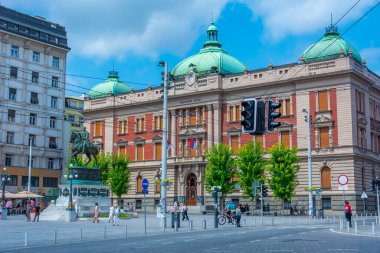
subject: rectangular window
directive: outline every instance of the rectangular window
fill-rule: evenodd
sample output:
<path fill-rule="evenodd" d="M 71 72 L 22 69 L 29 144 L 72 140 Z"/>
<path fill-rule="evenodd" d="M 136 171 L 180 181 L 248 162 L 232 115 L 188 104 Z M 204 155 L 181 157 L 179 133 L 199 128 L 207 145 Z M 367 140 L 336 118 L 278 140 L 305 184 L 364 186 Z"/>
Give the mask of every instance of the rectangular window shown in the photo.
<path fill-rule="evenodd" d="M 80 124 L 84 123 L 84 119 L 83 116 L 79 116 L 79 123 L 82 123 Z"/>
<path fill-rule="evenodd" d="M 17 90 L 14 88 L 9 88 L 9 97 L 8 95 L 9 100 L 13 100 L 14 101 L 16 100 L 16 96 Z"/>
<path fill-rule="evenodd" d="M 284 147 L 290 147 L 290 131 L 281 131 L 281 142 L 283 143 Z"/>
<path fill-rule="evenodd" d="M 54 159 L 52 158 L 48 158 L 48 169 L 54 169 Z"/>
<path fill-rule="evenodd" d="M 140 118 L 136 120 L 136 132 L 141 132 L 145 131 L 145 122 L 144 118 Z"/>
<path fill-rule="evenodd" d="M 137 198 L 136 203 L 136 209 L 142 209 L 142 200 L 138 200 Z"/>
<path fill-rule="evenodd" d="M 328 109 L 328 94 L 327 90 L 323 91 L 319 91 L 318 94 L 318 101 L 319 111 L 327 111 Z"/>
<path fill-rule="evenodd" d="M 236 108 L 235 113 L 235 121 L 240 121 L 241 117 L 241 115 L 240 106 L 238 105 L 234 108 Z"/>
<path fill-rule="evenodd" d="M 161 130 L 163 127 L 163 116 L 155 116 L 155 130 Z"/>
<path fill-rule="evenodd" d="M 57 108 L 58 106 L 58 98 L 56 97 L 51 97 L 51 107 L 53 108 Z"/>
<path fill-rule="evenodd" d="M 59 68 L 59 58 L 55 56 L 53 56 L 52 61 L 52 67 L 55 68 Z"/>
<path fill-rule="evenodd" d="M 40 61 L 40 52 L 34 51 L 33 50 L 32 61 L 35 62 L 39 63 Z"/>
<path fill-rule="evenodd" d="M 58 187 L 58 178 L 46 177 L 44 177 L 43 180 L 43 187 Z"/>
<path fill-rule="evenodd" d="M 357 91 L 356 94 L 357 110 L 359 112 L 360 112 L 364 113 L 365 111 L 365 106 L 364 93 L 363 93 L 359 91 Z"/>
<path fill-rule="evenodd" d="M 127 155 L 126 154 L 126 146 L 120 146 L 119 149 L 119 154 Z"/>
<path fill-rule="evenodd" d="M 33 104 L 38 104 L 39 102 L 38 98 L 38 94 L 33 92 L 31 92 L 31 98 L 30 103 Z"/>
<path fill-rule="evenodd" d="M 191 108 L 190 111 L 190 125 L 196 125 L 196 108 Z"/>
<path fill-rule="evenodd" d="M 29 138 L 29 145 L 36 146 L 36 135 L 31 135 L 30 133 Z"/>
<path fill-rule="evenodd" d="M 156 160 L 161 160 L 162 158 L 162 143 L 156 143 L 155 146 L 155 150 Z"/>
<path fill-rule="evenodd" d="M 231 147 L 235 155 L 236 153 L 237 155 L 239 148 L 239 136 L 233 136 L 229 137 L 231 138 Z"/>
<path fill-rule="evenodd" d="M 50 128 L 56 128 L 57 118 L 58 117 L 55 117 L 51 116 L 50 119 Z"/>
<path fill-rule="evenodd" d="M 229 120 L 230 122 L 234 121 L 234 106 L 229 106 Z"/>
<path fill-rule="evenodd" d="M 14 144 L 14 137 L 15 133 L 10 131 L 8 131 L 7 134 L 7 143 L 10 144 Z"/>
<path fill-rule="evenodd" d="M 328 148 L 330 146 L 329 143 L 329 127 L 321 127 L 320 129 L 319 127 L 320 133 L 320 147 L 323 148 Z"/>
<path fill-rule="evenodd" d="M 290 115 L 291 113 L 290 99 L 285 99 L 284 102 L 285 105 L 284 106 L 285 111 L 284 115 Z"/>
<path fill-rule="evenodd" d="M 78 104 L 78 108 L 82 110 L 84 109 L 84 103 L 83 102 L 79 102 Z"/>
<path fill-rule="evenodd" d="M 57 88 L 58 86 L 58 80 L 59 80 L 57 76 L 52 76 L 51 85 L 53 87 Z"/>
<path fill-rule="evenodd" d="M 77 104 L 75 100 L 70 100 L 69 107 L 75 109 L 77 108 Z"/>
<path fill-rule="evenodd" d="M 102 121 L 96 121 L 95 124 L 95 136 L 102 136 L 101 125 L 102 127 Z"/>
<path fill-rule="evenodd" d="M 5 157 L 5 165 L 8 166 L 12 166 L 12 155 L 8 154 L 6 154 Z"/>
<path fill-rule="evenodd" d="M 16 112 L 15 110 L 8 110 L 8 122 L 15 122 L 15 118 Z"/>
<path fill-rule="evenodd" d="M 375 134 L 373 133 L 371 133 L 371 150 L 374 152 L 376 152 L 376 148 L 375 141 L 376 141 Z"/>
<path fill-rule="evenodd" d="M 142 144 L 138 144 L 136 147 L 136 153 L 137 151 L 136 158 L 137 156 L 137 161 L 142 161 L 143 159 L 143 146 Z"/>
<path fill-rule="evenodd" d="M 11 48 L 11 56 L 17 58 L 19 58 L 19 47 L 17 46 L 12 45 Z"/>
<path fill-rule="evenodd" d="M 327 210 L 331 210 L 331 199 L 330 197 L 328 198 L 322 198 L 322 209 Z"/>
<path fill-rule="evenodd" d="M 39 177 L 32 176 L 31 179 L 31 187 L 39 187 Z M 28 186 L 28 176 L 22 176 L 22 186 Z"/>
<path fill-rule="evenodd" d="M 49 137 L 49 148 L 54 149 L 56 149 L 57 148 L 56 137 Z"/>
<path fill-rule="evenodd" d="M 10 175 L 10 181 L 7 182 L 7 185 L 10 186 L 17 186 L 18 184 L 18 176 L 16 175 Z"/>
<path fill-rule="evenodd" d="M 364 128 L 358 128 L 358 146 L 365 148 L 366 148 L 366 132 Z"/>
<path fill-rule="evenodd" d="M 18 68 L 16 67 L 11 66 L 10 69 L 10 77 L 13 78 L 17 79 L 18 75 Z"/>
<path fill-rule="evenodd" d="M 75 122 L 75 115 L 70 114 L 69 116 L 69 120 L 71 123 Z"/>
<path fill-rule="evenodd" d="M 34 83 L 38 83 L 39 79 L 39 73 L 38 72 L 34 72 L 33 70 L 32 75 L 32 82 Z"/>
<path fill-rule="evenodd" d="M 36 125 L 37 123 L 37 114 L 33 113 L 30 113 L 29 124 L 32 125 Z"/>

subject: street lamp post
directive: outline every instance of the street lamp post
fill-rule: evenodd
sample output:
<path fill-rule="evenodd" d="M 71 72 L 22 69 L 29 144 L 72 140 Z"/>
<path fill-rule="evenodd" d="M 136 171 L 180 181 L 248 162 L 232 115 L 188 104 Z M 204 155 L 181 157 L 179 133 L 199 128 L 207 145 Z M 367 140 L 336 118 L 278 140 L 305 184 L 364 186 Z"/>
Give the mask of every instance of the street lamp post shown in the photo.
<path fill-rule="evenodd" d="M 6 168 L 3 168 L 3 171 L 1 176 L 2 188 L 2 208 L 3 206 L 2 220 L 6 220 L 7 218 L 7 214 L 5 206 L 5 189 L 6 183 L 10 181 L 10 176 L 6 174 Z"/>
<path fill-rule="evenodd" d="M 310 111 L 303 109 L 302 112 L 306 113 L 305 120 L 307 122 L 308 132 L 307 138 L 308 142 L 308 182 L 309 200 L 309 215 L 312 216 L 314 207 L 313 206 L 312 186 L 312 172 L 311 153 L 311 118 Z"/>
<path fill-rule="evenodd" d="M 214 228 L 218 228 L 218 192 L 220 192 L 222 188 L 220 187 L 222 186 L 213 186 L 212 189 L 212 193 L 214 197 Z"/>
<path fill-rule="evenodd" d="M 69 173 L 64 176 L 65 178 L 70 180 L 70 188 L 69 201 L 67 211 L 68 211 L 70 216 L 69 217 L 68 221 L 72 222 L 73 221 L 74 221 L 76 216 L 75 209 L 73 205 L 73 199 L 72 201 L 73 196 L 72 187 L 72 181 L 75 177 L 76 180 L 78 177 L 77 173 L 76 172 L 72 170 L 73 165 L 71 164 L 70 163 L 70 168 Z"/>
<path fill-rule="evenodd" d="M 379 195 L 380 179 L 378 179 L 377 175 L 373 181 L 373 183 L 376 188 L 377 204 L 377 209 L 378 217 L 377 217 L 380 223 L 380 210 Z"/>

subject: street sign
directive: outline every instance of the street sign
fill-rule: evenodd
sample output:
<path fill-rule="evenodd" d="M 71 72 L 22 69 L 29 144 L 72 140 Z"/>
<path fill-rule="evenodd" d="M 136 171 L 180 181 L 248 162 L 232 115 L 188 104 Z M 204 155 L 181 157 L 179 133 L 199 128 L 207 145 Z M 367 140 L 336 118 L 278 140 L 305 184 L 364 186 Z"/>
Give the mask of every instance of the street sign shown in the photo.
<path fill-rule="evenodd" d="M 363 191 L 361 195 L 362 200 L 363 199 L 367 199 L 368 197 L 365 191 Z"/>
<path fill-rule="evenodd" d="M 318 199 L 321 199 L 322 195 L 321 197 L 322 193 L 322 190 L 319 188 L 316 189 L 316 194 Z"/>
<path fill-rule="evenodd" d="M 148 189 L 149 185 L 149 183 L 147 179 L 146 178 L 142 180 L 142 188 L 144 189 Z"/>
<path fill-rule="evenodd" d="M 142 189 L 142 194 L 147 195 L 148 193 L 148 189 Z"/>
<path fill-rule="evenodd" d="M 347 185 L 348 183 L 348 179 L 347 175 L 341 174 L 343 175 L 339 175 L 338 178 L 338 183 L 341 185 Z"/>
<path fill-rule="evenodd" d="M 348 190 L 348 185 L 339 185 L 339 190 L 343 190 L 342 191 Z"/>
<path fill-rule="evenodd" d="M 252 192 L 253 196 L 257 196 L 258 194 L 258 188 L 253 188 Z"/>
<path fill-rule="evenodd" d="M 252 184 L 252 188 L 259 187 L 260 185 L 260 183 L 256 181 L 253 181 Z"/>

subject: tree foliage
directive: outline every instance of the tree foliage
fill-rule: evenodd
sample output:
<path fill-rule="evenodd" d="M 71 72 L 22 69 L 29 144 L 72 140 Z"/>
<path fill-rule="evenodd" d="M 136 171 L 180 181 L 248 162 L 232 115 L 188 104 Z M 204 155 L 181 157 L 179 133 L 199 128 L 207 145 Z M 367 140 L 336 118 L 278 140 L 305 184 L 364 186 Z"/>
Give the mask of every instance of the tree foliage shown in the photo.
<path fill-rule="evenodd" d="M 227 193 L 232 193 L 234 186 L 232 180 L 235 174 L 235 162 L 233 156 L 233 150 L 229 146 L 221 144 L 211 146 L 208 152 L 205 156 L 208 161 L 205 172 L 205 185 L 206 189 L 210 194 L 212 186 L 221 186 L 221 191 L 224 197 Z"/>
<path fill-rule="evenodd" d="M 268 170 L 270 174 L 270 178 L 268 181 L 270 187 L 275 197 L 282 200 L 286 200 L 290 201 L 293 194 L 295 194 L 295 189 L 298 183 L 297 178 L 297 173 L 299 169 L 297 153 L 298 151 L 296 147 L 291 148 L 285 147 L 282 143 L 278 145 L 275 145 L 271 148 L 269 150 L 270 157 L 268 163 Z"/>
<path fill-rule="evenodd" d="M 251 141 L 242 147 L 239 151 L 236 160 L 236 164 L 239 169 L 238 174 L 239 179 L 240 177 L 240 186 L 242 187 L 244 196 L 249 196 L 253 200 L 255 196 L 253 194 L 252 182 L 256 181 L 260 183 L 265 183 L 265 176 L 264 172 L 265 170 L 266 162 L 264 158 L 264 152 L 262 148 L 260 143 Z"/>

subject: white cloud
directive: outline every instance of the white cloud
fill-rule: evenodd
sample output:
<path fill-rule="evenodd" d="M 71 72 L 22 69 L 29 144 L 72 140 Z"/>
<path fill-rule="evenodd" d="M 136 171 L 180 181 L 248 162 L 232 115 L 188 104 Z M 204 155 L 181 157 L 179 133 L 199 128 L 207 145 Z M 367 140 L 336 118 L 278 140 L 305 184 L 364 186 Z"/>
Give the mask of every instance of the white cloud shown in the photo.
<path fill-rule="evenodd" d="M 159 1 L 145 0 L 80 0 L 58 0 L 50 1 L 36 0 L 32 1 L 22 0 L 17 1 L 3 0 L 4 5 L 23 10 L 39 10 L 43 13 L 47 13 L 46 18 L 64 25 L 68 32 L 69 45 L 72 49 L 72 53 L 88 57 L 96 57 L 101 59 L 114 58 L 122 59 L 130 54 L 134 54 L 151 57 L 155 57 L 163 53 L 172 53 L 183 56 L 192 46 L 200 33 L 200 27 L 206 27 L 210 21 L 212 12 L 216 20 L 228 0 L 200 0 L 188 1 L 166 0 Z"/>
<path fill-rule="evenodd" d="M 264 0 L 240 0 L 250 7 L 256 19 L 262 19 L 264 27 L 265 36 L 265 40 L 271 40 L 278 41 L 289 35 L 297 35 L 313 33 L 318 30 L 321 30 L 330 23 L 330 14 L 333 13 L 333 23 L 343 16 L 346 11 L 358 1 L 356 0 L 305 0 L 301 1 L 295 0 L 274 0 L 270 1 Z M 346 15 L 338 25 L 339 26 L 358 18 L 377 0 L 362 0 Z"/>

